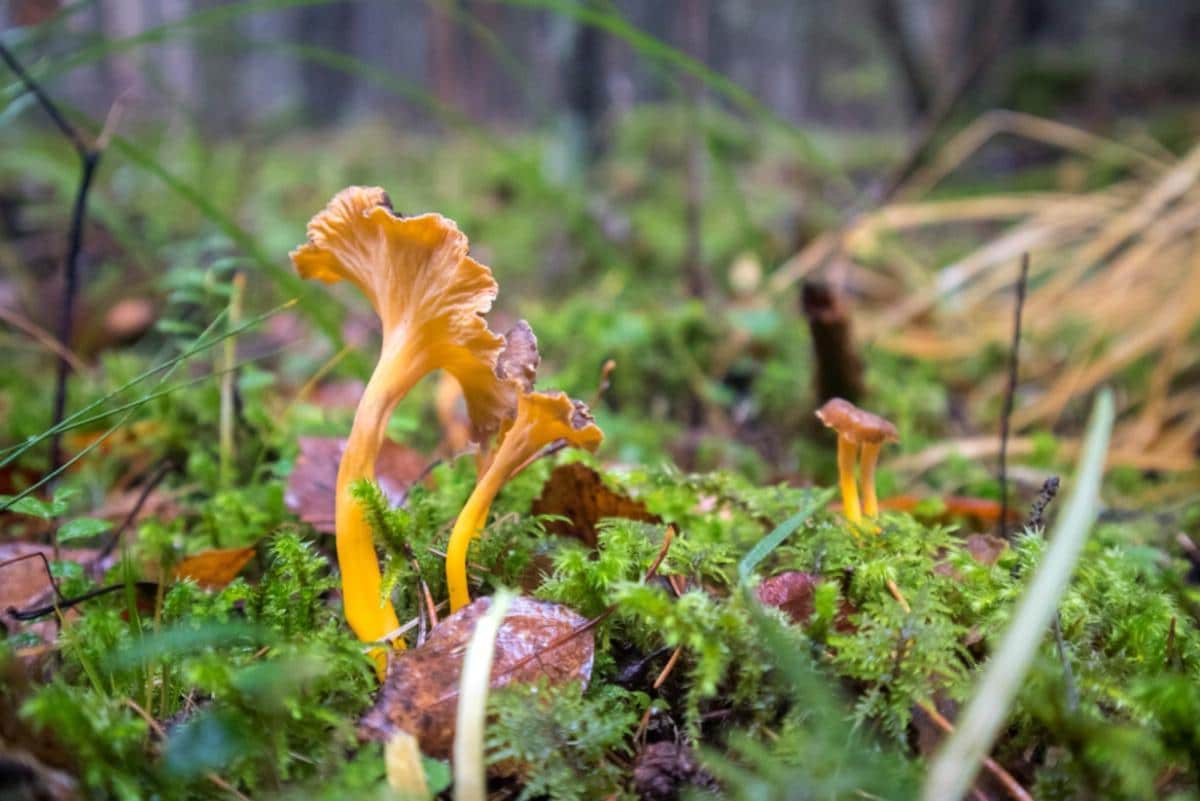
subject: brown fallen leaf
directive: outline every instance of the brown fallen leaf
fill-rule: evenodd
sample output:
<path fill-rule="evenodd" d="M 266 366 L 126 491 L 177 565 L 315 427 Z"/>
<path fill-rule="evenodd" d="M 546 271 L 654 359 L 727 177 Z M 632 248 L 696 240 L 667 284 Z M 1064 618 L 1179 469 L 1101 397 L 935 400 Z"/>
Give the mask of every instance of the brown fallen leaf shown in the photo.
<path fill-rule="evenodd" d="M 537 515 L 557 515 L 568 519 L 549 522 L 545 529 L 552 534 L 577 538 L 591 548 L 595 548 L 597 543 L 597 524 L 601 519 L 614 517 L 660 524 L 661 519 L 647 510 L 643 502 L 611 490 L 598 472 L 578 461 L 555 467 L 538 498 L 532 504 L 531 513 Z"/>
<path fill-rule="evenodd" d="M 47 545 L 23 542 L 0 543 L 0 629 L 13 633 L 20 631 L 32 632 L 46 642 L 52 642 L 56 635 L 58 623 L 55 618 L 26 622 L 17 620 L 9 614 L 9 609 L 24 610 L 52 603 L 55 593 L 43 559 L 35 555 L 40 553 L 48 560 L 53 560 L 53 549 Z M 65 549 L 60 552 L 61 560 L 78 563 L 87 569 L 99 558 L 99 549 Z"/>
<path fill-rule="evenodd" d="M 966 538 L 965 547 L 978 563 L 994 566 L 1007 547 L 1007 542 L 998 536 L 990 534 L 971 534 Z"/>
<path fill-rule="evenodd" d="M 399 730 L 416 736 L 424 753 L 435 758 L 449 758 L 453 741 L 463 655 L 477 622 L 490 606 L 491 598 L 479 598 L 439 624 L 422 646 L 393 655 L 385 683 L 375 706 L 360 720 L 359 735 L 362 739 L 387 741 Z M 490 686 L 495 689 L 513 682 L 532 682 L 543 676 L 556 685 L 578 680 L 586 686 L 590 679 L 595 652 L 592 630 L 581 630 L 588 621 L 565 606 L 519 596 L 511 604 L 497 636 Z"/>
<path fill-rule="evenodd" d="M 335 487 L 338 467 L 347 441 L 343 438 L 331 437 L 300 437 L 300 452 L 288 481 L 284 500 L 289 509 L 320 532 L 333 533 L 335 529 Z M 429 460 L 418 451 L 385 439 L 376 463 L 376 481 L 392 505 L 397 506 L 403 502 L 408 489 L 426 470 Z"/>
<path fill-rule="evenodd" d="M 764 605 L 778 608 L 785 613 L 790 620 L 800 626 L 805 626 L 815 611 L 814 598 L 815 588 L 826 580 L 820 575 L 798 571 L 788 571 L 762 580 L 756 589 L 758 600 Z M 853 632 L 856 628 L 850 618 L 857 611 L 844 597 L 840 602 L 838 611 L 835 617 L 834 627 L 841 632 Z"/>
<path fill-rule="evenodd" d="M 229 584 L 255 555 L 256 551 L 254 547 L 239 548 L 211 549 L 184 558 L 174 568 L 174 576 L 179 579 L 193 579 L 204 589 L 221 589 Z"/>

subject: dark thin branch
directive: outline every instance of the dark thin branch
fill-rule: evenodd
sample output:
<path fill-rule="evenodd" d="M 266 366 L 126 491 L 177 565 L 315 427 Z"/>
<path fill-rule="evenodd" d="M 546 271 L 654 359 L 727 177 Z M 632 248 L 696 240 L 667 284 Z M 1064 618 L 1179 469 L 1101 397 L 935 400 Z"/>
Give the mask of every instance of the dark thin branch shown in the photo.
<path fill-rule="evenodd" d="M 88 196 L 102 151 L 88 143 L 79 129 L 70 123 L 49 96 L 5 46 L 0 42 L 0 57 L 34 96 L 55 125 L 69 141 L 80 159 L 81 169 L 80 179 L 73 204 L 67 252 L 63 270 L 63 283 L 58 330 L 58 340 L 64 348 L 70 349 L 74 319 L 75 304 L 79 281 L 79 259 L 83 246 Z M 69 360 L 60 355 L 57 367 L 52 426 L 57 427 L 64 418 L 67 400 L 67 382 L 71 367 Z M 61 433 L 55 433 L 51 440 L 51 472 L 61 464 Z M 57 557 L 57 530 L 55 530 L 54 545 Z"/>
<path fill-rule="evenodd" d="M 905 83 L 912 110 L 918 115 L 927 114 L 934 94 L 920 62 L 913 39 L 906 31 L 903 18 L 903 12 L 897 0 L 875 0 L 868 6 L 877 26 L 881 41 L 889 51 Z"/>
<path fill-rule="evenodd" d="M 7 47 L 0 43 L 0 57 L 33 95 L 64 136 L 69 139 L 73 147 L 82 158 L 87 154 L 93 152 L 91 147 L 87 144 L 80 132 L 68 122 L 62 113 L 40 86 L 24 68 Z"/>
<path fill-rule="evenodd" d="M 1055 640 L 1057 653 L 1063 672 L 1066 708 L 1073 713 L 1079 709 L 1079 693 L 1070 662 L 1065 640 L 1062 630 L 1061 611 L 1056 609 L 1051 625 Z M 1046 508 L 1056 497 L 1061 482 L 1056 475 L 1046 479 L 1038 496 L 1032 504 L 1030 516 L 1025 528 L 1044 531 L 1045 523 L 1044 517 Z"/>
<path fill-rule="evenodd" d="M 133 506 L 121 525 L 116 528 L 106 543 L 101 549 L 93 564 L 97 566 L 102 565 L 104 561 L 112 552 L 120 541 L 123 534 L 133 524 L 150 495 L 153 491 L 165 477 L 173 465 L 171 459 L 166 459 L 159 466 L 153 475 L 147 480 Z"/>
<path fill-rule="evenodd" d="M 917 136 L 904 158 L 876 190 L 875 202 L 881 205 L 892 198 L 925 161 L 946 124 L 972 87 L 978 82 L 1001 49 L 1008 28 L 1006 24 L 1014 9 L 1014 0 L 1002 0 L 993 5 L 990 17 L 974 47 L 974 56 L 955 78 L 934 96 L 928 111 L 919 128 Z"/>
<path fill-rule="evenodd" d="M 28 621 L 49 615 L 61 610 L 70 608 L 88 600 L 119 590 L 126 589 L 127 583 L 119 583 L 94 589 L 72 598 L 62 599 L 55 604 L 24 610 L 20 610 L 10 607 L 6 610 L 9 615 L 20 621 Z M 150 592 L 157 590 L 159 585 L 154 582 L 138 581 L 134 585 L 140 590 Z"/>
<path fill-rule="evenodd" d="M 1016 298 L 1014 314 L 1014 327 L 1010 353 L 1008 379 L 1001 420 L 999 461 L 999 479 L 1001 500 L 1000 537 L 1008 539 L 1007 449 L 1010 429 L 1010 420 L 1013 410 L 1019 370 L 1019 351 L 1023 305 L 1025 300 L 1029 266 L 1029 256 L 1026 252 L 1021 258 L 1020 273 L 1016 288 Z"/>

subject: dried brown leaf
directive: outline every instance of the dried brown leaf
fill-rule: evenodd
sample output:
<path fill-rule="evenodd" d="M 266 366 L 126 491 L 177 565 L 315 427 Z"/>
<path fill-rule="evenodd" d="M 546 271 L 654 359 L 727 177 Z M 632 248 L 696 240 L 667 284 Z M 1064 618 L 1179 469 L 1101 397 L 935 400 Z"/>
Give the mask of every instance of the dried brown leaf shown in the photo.
<path fill-rule="evenodd" d="M 288 481 L 285 500 L 288 509 L 319 531 L 333 534 L 335 527 L 335 488 L 338 468 L 347 439 L 334 437 L 300 437 L 300 452 Z M 411 484 L 423 474 L 428 464 L 428 459 L 416 450 L 385 439 L 376 463 L 376 481 L 391 504 L 397 506 L 402 503 Z"/>
<path fill-rule="evenodd" d="M 394 654 L 383 689 L 374 707 L 360 720 L 360 738 L 387 741 L 399 730 L 417 736 L 423 752 L 437 758 L 448 758 L 452 747 L 462 659 L 476 624 L 489 607 L 491 598 L 479 598 L 439 624 L 421 647 Z M 594 655 L 592 630 L 580 631 L 587 621 L 565 606 L 519 597 L 512 602 L 498 634 L 491 676 L 491 688 L 503 687 L 512 682 L 532 682 L 545 675 L 553 685 L 590 680 Z"/>
<path fill-rule="evenodd" d="M 659 523 L 662 519 L 648 511 L 642 501 L 632 499 L 608 488 L 599 473 L 586 465 L 576 462 L 557 466 L 544 486 L 541 496 L 533 501 L 531 513 L 537 515 L 553 515 L 568 518 L 547 523 L 547 532 L 560 536 L 575 537 L 593 549 L 597 542 L 597 524 L 601 519 L 614 517 L 640 521 Z"/>
<path fill-rule="evenodd" d="M 210 549 L 185 558 L 174 567 L 174 576 L 179 579 L 193 579 L 204 589 L 221 589 L 230 583 L 254 556 L 256 551 L 253 546 L 243 548 Z"/>
<path fill-rule="evenodd" d="M 763 580 L 756 589 L 758 600 L 764 605 L 778 608 L 786 614 L 791 621 L 801 626 L 805 626 L 815 611 L 814 598 L 815 588 L 826 580 L 820 575 L 798 571 L 788 571 Z M 857 630 L 851 618 L 858 610 L 845 599 L 841 598 L 833 626 L 840 632 L 851 632 Z"/>

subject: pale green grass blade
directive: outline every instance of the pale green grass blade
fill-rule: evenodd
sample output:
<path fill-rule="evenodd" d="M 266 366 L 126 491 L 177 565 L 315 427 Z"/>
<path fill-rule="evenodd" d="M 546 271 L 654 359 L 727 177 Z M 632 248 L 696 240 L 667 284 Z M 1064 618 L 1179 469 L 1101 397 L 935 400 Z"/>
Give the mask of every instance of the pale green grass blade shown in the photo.
<path fill-rule="evenodd" d="M 514 595 L 510 592 L 500 591 L 493 596 L 488 610 L 477 623 L 463 660 L 453 748 L 454 792 L 455 801 L 486 801 L 487 793 L 484 754 L 484 733 L 486 722 L 486 710 L 496 637 Z"/>
<path fill-rule="evenodd" d="M 1047 632 L 1099 510 L 1099 494 L 1115 412 L 1112 393 L 1104 389 L 1095 402 L 1073 490 L 1062 516 L 1053 529 L 1044 557 L 960 719 L 956 729 L 933 759 L 921 796 L 924 801 L 956 801 L 965 795 L 1010 711 L 1012 703 Z"/>

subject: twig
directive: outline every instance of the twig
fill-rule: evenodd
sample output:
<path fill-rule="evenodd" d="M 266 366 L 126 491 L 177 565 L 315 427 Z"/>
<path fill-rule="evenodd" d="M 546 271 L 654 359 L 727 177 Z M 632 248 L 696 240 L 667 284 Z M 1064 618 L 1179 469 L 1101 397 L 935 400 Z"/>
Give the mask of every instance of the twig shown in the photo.
<path fill-rule="evenodd" d="M 82 371 L 85 366 L 78 356 L 73 353 L 54 338 L 50 333 L 13 311 L 8 309 L 0 308 L 0 320 L 25 333 L 61 359 L 67 360 L 75 371 Z"/>
<path fill-rule="evenodd" d="M 904 595 L 894 581 L 888 577 L 886 584 L 890 592 L 906 614 L 911 614 L 911 608 Z"/>
<path fill-rule="evenodd" d="M 666 664 L 653 683 L 652 687 L 656 690 L 660 688 L 665 682 L 676 665 L 682 653 L 682 645 L 677 647 L 671 655 Z"/>
<path fill-rule="evenodd" d="M 24 610 L 19 610 L 14 607 L 10 607 L 5 611 L 13 618 L 20 621 L 29 621 L 65 610 L 88 600 L 119 590 L 125 589 L 127 585 L 122 583 L 97 588 L 71 598 L 63 598 L 56 590 L 56 594 L 59 599 L 56 603 Z M 139 581 L 133 583 L 140 589 L 157 591 L 160 585 L 154 582 Z M 38 554 L 44 558 L 44 554 Z"/>
<path fill-rule="evenodd" d="M 69 349 L 72 337 L 74 310 L 79 280 L 79 258 L 82 251 L 88 194 L 100 159 L 101 151 L 87 142 L 79 130 L 68 121 L 56 105 L 8 49 L 0 42 L 0 57 L 34 96 L 55 125 L 70 142 L 80 159 L 81 172 L 73 206 L 64 271 L 64 280 L 58 329 L 58 341 L 65 349 Z M 67 399 L 67 381 L 71 366 L 70 361 L 59 353 L 53 407 L 53 426 L 58 427 L 64 418 Z M 61 433 L 56 432 L 51 439 L 50 452 L 50 468 L 53 472 L 61 462 Z M 58 558 L 57 528 L 52 535 L 55 557 Z"/>
<path fill-rule="evenodd" d="M 60 605 L 65 605 L 68 601 L 62 594 L 55 580 L 48 561 L 43 551 L 39 550 L 0 562 L 0 569 L 27 559 L 41 558 L 50 585 Z M 22 619 L 14 608 L 10 607 L 7 612 L 12 615 L 18 620 Z M 53 606 L 49 608 L 53 611 L 57 607 Z"/>
<path fill-rule="evenodd" d="M 159 740 L 166 740 L 167 733 L 161 724 L 133 699 L 125 698 L 123 703 L 137 714 L 144 721 Z M 239 801 L 252 801 L 218 774 L 210 770 L 204 776 L 210 783 L 234 796 Z"/>
<path fill-rule="evenodd" d="M 985 769 L 997 779 L 1015 801 L 1034 801 L 1029 793 L 1017 782 L 1013 776 L 991 758 L 987 756 L 983 762 Z M 919 702 L 920 707 L 938 727 L 948 734 L 954 731 L 953 725 L 937 711 L 935 707 L 928 702 Z"/>
<path fill-rule="evenodd" d="M 112 553 L 124 533 L 134 522 L 152 492 L 165 477 L 174 463 L 169 458 L 164 460 L 143 487 L 131 510 L 121 524 L 114 531 L 92 564 L 98 566 Z"/>
<path fill-rule="evenodd" d="M 1001 421 L 999 461 L 999 480 L 1001 500 L 1000 537 L 1008 539 L 1007 446 L 1018 378 L 1019 364 L 1019 351 L 1022 313 L 1026 295 L 1026 290 L 1029 268 L 1029 255 L 1027 251 L 1021 258 L 1020 273 L 1016 288 L 1013 334 L 1010 353 L 1008 378 Z"/>

